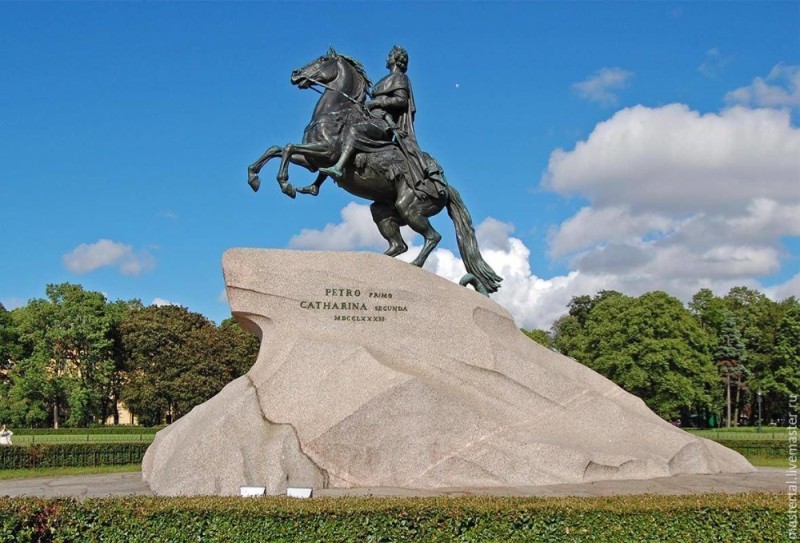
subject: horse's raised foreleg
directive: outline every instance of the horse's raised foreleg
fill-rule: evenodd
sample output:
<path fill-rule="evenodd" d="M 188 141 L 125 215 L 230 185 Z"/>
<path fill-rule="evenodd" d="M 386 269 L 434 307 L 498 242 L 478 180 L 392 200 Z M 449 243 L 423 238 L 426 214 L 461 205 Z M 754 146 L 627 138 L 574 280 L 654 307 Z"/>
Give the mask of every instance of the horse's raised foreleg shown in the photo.
<path fill-rule="evenodd" d="M 248 167 L 248 183 L 254 192 L 259 190 L 260 184 L 260 179 L 258 175 L 265 164 L 271 159 L 282 155 L 282 148 L 278 146 L 270 146 L 260 158 Z"/>
<path fill-rule="evenodd" d="M 310 143 L 306 144 L 288 144 L 283 150 L 281 157 L 281 162 L 277 176 L 277 180 L 283 193 L 293 198 L 296 196 L 296 189 L 289 183 L 288 166 L 290 162 L 304 162 L 308 164 L 310 159 L 316 159 L 331 160 L 331 150 L 328 144 L 324 143 Z"/>

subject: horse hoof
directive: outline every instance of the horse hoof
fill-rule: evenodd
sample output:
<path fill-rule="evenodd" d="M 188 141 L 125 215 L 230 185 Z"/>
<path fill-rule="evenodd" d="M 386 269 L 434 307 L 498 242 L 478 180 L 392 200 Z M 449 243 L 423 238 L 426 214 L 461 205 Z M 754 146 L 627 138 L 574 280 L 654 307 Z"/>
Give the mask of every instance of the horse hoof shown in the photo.
<path fill-rule="evenodd" d="M 260 178 L 257 176 L 253 176 L 248 179 L 248 183 L 251 188 L 254 192 L 258 191 L 260 187 Z"/>
<path fill-rule="evenodd" d="M 313 186 L 301 187 L 296 189 L 297 193 L 308 194 L 314 196 L 318 196 L 318 189 L 316 186 L 312 185 Z"/>
<path fill-rule="evenodd" d="M 388 250 L 384 252 L 384 254 L 391 257 L 395 257 L 407 251 L 408 247 L 404 245 L 392 245 Z"/>
<path fill-rule="evenodd" d="M 292 185 L 287 183 L 287 184 L 283 185 L 282 187 L 282 191 L 288 196 L 293 199 L 296 198 L 296 190 Z"/>

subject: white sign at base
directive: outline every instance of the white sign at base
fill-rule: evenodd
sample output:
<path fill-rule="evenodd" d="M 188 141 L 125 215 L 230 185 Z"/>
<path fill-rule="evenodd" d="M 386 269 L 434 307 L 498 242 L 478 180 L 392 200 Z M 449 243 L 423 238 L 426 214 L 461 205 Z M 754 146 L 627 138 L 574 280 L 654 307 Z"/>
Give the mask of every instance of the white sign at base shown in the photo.
<path fill-rule="evenodd" d="M 288 487 L 286 493 L 287 497 L 300 498 L 310 498 L 312 495 L 312 488 Z"/>
<path fill-rule="evenodd" d="M 253 497 L 264 496 L 266 493 L 266 487 L 244 486 L 240 488 L 240 493 L 242 497 Z"/>

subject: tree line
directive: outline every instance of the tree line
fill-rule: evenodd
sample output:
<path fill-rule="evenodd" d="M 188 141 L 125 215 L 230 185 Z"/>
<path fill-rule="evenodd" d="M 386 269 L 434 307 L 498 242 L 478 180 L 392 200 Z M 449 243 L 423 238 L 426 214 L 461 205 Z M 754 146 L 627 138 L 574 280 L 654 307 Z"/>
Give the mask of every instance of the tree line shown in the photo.
<path fill-rule="evenodd" d="M 104 424 L 108 420 L 119 423 L 119 411 L 122 404 L 145 426 L 171 422 L 220 391 L 227 383 L 246 372 L 255 362 L 259 341 L 230 318 L 218 326 L 202 315 L 177 306 L 145 306 L 138 300 L 110 302 L 102 293 L 86 290 L 80 285 L 66 283 L 46 286 L 46 298 L 30 300 L 26 306 L 8 311 L 0 303 L 0 422 L 20 427 L 84 427 Z"/>
<path fill-rule="evenodd" d="M 109 420 L 118 423 L 122 404 L 144 425 L 168 424 L 220 391 L 227 383 L 246 372 L 254 363 L 260 342 L 230 318 L 218 326 L 202 315 L 177 306 L 144 306 L 139 300 L 110 302 L 102 293 L 85 290 L 80 284 L 47 285 L 45 297 L 8 312 L 0 303 L 0 422 L 20 427 L 94 426 Z M 645 401 L 656 413 L 668 420 L 680 419 L 684 425 L 756 424 L 758 418 L 757 401 L 761 391 L 763 421 L 780 423 L 786 416 L 790 397 L 800 391 L 800 302 L 793 297 L 775 303 L 758 291 L 738 286 L 720 298 L 705 288 L 696 293 L 688 305 L 661 291 L 635 297 L 612 291 L 573 297 L 565 314 L 548 330 L 525 331 L 533 339 L 592 368 Z"/>
<path fill-rule="evenodd" d="M 568 305 L 568 312 L 556 321 L 550 330 L 525 331 L 532 339 L 588 366 L 644 400 L 648 406 L 665 419 L 695 426 L 757 424 L 759 397 L 761 401 L 761 420 L 785 425 L 790 397 L 800 392 L 800 303 L 794 296 L 778 302 L 757 291 L 744 287 L 734 287 L 722 298 L 705 288 L 696 293 L 687 307 L 678 299 L 658 290 L 635 297 L 613 291 L 601 291 L 593 296 L 574 296 Z"/>

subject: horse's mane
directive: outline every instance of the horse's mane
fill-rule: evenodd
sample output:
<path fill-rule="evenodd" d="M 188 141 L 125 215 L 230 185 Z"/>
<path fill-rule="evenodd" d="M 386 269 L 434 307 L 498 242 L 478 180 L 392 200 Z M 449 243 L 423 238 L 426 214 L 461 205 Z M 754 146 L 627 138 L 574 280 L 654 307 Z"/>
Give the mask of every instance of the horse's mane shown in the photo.
<path fill-rule="evenodd" d="M 366 73 L 363 65 L 357 60 L 347 55 L 330 50 L 329 56 L 339 57 L 345 60 L 354 70 L 359 77 L 360 80 L 354 92 L 354 98 L 360 102 L 364 100 L 368 90 L 372 84 Z"/>

